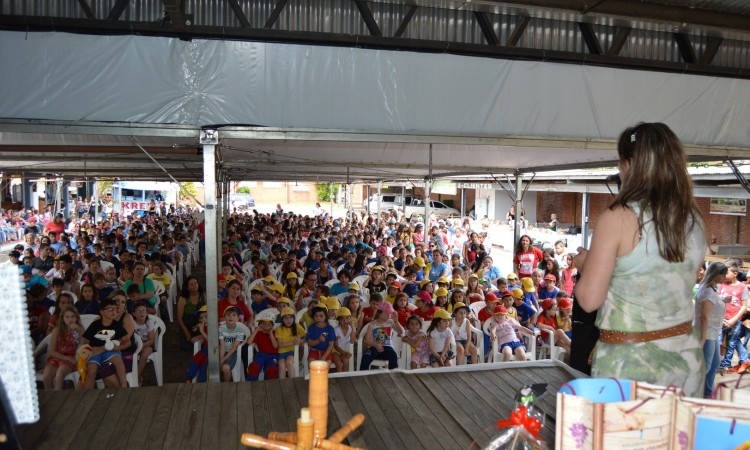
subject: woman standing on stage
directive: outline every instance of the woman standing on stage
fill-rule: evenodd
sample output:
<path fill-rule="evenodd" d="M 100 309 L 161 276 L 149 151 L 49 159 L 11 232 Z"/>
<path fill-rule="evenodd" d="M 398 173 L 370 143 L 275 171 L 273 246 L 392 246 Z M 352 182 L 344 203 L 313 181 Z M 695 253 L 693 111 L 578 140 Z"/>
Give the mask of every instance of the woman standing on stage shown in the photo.
<path fill-rule="evenodd" d="M 642 123 L 635 127 L 626 129 L 619 138 L 618 149 L 621 188 L 613 203 L 599 216 L 590 251 L 580 248 L 574 261 L 582 276 L 575 289 L 579 305 L 588 312 L 599 308 L 596 324 L 602 332 L 594 350 L 592 376 L 632 379 L 663 385 L 675 385 L 683 388 L 688 396 L 702 396 L 706 371 L 697 328 L 693 330 L 694 309 L 691 301 L 696 272 L 706 251 L 706 240 L 702 221 L 693 197 L 693 186 L 687 171 L 686 156 L 676 136 L 666 125 L 659 123 Z"/>

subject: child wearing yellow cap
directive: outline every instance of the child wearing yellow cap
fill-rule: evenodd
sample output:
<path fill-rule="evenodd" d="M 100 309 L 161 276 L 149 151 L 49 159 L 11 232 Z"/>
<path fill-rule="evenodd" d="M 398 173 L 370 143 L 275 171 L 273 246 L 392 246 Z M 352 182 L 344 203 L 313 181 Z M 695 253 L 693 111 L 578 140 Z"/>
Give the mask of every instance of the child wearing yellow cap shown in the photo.
<path fill-rule="evenodd" d="M 337 308 L 336 317 L 338 324 L 334 327 L 336 338 L 334 345 L 333 361 L 337 372 L 348 372 L 352 355 L 349 350 L 352 339 L 355 335 L 351 312 L 347 307 Z"/>
<path fill-rule="evenodd" d="M 285 307 L 280 311 L 281 320 L 281 324 L 273 331 L 278 344 L 278 361 L 279 379 L 290 378 L 296 377 L 296 370 L 297 366 L 294 360 L 294 350 L 295 346 L 300 344 L 304 341 L 305 331 L 299 324 L 295 323 L 295 311 L 290 307 Z"/>
<path fill-rule="evenodd" d="M 251 345 L 255 344 L 256 348 L 252 362 L 247 369 L 246 380 L 251 381 L 257 381 L 261 372 L 264 372 L 264 380 L 276 379 L 278 375 L 278 344 L 274 332 L 274 323 L 272 318 L 265 316 L 257 319 L 258 325 L 247 342 Z"/>
<path fill-rule="evenodd" d="M 453 334 L 449 328 L 451 316 L 445 309 L 440 309 L 434 313 L 433 318 L 426 332 L 428 339 L 428 346 L 430 353 L 430 364 L 434 367 L 448 367 L 452 366 L 452 359 L 456 357 L 452 347 L 454 340 Z"/>

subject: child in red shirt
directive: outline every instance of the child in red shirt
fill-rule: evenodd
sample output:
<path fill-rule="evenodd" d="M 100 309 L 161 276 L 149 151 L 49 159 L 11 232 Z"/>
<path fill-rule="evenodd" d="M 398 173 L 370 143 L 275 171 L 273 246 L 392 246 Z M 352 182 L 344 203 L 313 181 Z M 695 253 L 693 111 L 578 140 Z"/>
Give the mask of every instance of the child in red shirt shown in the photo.
<path fill-rule="evenodd" d="M 248 342 L 249 345 L 256 344 L 256 351 L 253 358 L 253 361 L 247 369 L 246 379 L 249 381 L 257 381 L 261 372 L 264 372 L 264 380 L 276 379 L 278 375 L 278 343 L 273 332 L 274 322 L 270 317 L 263 317 L 258 319 L 258 326 L 253 332 Z"/>

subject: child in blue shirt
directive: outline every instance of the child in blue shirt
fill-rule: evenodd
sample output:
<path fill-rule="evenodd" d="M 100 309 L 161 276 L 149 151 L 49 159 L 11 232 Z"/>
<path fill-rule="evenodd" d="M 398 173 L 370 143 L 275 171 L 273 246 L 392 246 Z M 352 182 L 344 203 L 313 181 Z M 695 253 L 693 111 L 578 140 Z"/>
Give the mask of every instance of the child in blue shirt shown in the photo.
<path fill-rule="evenodd" d="M 335 330 L 328 322 L 327 309 L 320 307 L 314 307 L 311 312 L 314 323 L 307 330 L 306 338 L 309 349 L 308 361 L 322 360 L 332 362 L 333 358 L 332 352 L 336 339 Z"/>

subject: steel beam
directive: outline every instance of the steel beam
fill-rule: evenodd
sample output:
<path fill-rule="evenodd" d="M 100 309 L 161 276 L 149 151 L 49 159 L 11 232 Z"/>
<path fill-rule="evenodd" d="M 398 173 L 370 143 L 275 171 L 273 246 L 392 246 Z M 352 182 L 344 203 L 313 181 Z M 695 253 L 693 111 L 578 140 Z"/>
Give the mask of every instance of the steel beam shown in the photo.
<path fill-rule="evenodd" d="M 410 5 L 408 10 L 398 27 L 393 36 L 395 38 L 401 38 L 407 27 L 411 21 L 418 8 L 416 5 Z"/>
<path fill-rule="evenodd" d="M 497 46 L 500 45 L 500 41 L 498 37 L 493 28 L 492 23 L 489 18 L 488 14 L 483 12 L 474 12 L 474 15 L 486 40 L 489 45 Z"/>
<path fill-rule="evenodd" d="M 382 32 L 379 27 L 373 16 L 372 12 L 367 5 L 364 0 L 353 0 L 356 6 L 359 11 L 362 18 L 369 31 L 371 36 L 382 36 Z"/>
<path fill-rule="evenodd" d="M 237 0 L 227 0 L 232 10 L 233 10 L 234 14 L 240 23 L 241 27 L 246 28 L 250 28 L 250 23 L 242 10 L 242 9 Z"/>
<path fill-rule="evenodd" d="M 589 51 L 589 53 L 599 55 L 603 53 L 599 40 L 595 33 L 591 24 L 582 22 L 579 22 L 578 25 L 585 43 Z"/>
<path fill-rule="evenodd" d="M 0 16 L 0 29 L 24 31 L 60 31 L 89 34 L 116 34 L 176 37 L 182 39 L 217 39 L 249 41 L 281 42 L 299 44 L 336 46 L 451 54 L 509 59 L 519 59 L 635 69 L 750 79 L 750 72 L 745 68 L 724 67 L 657 60 L 630 58 L 601 54 L 593 54 L 536 48 L 521 48 L 510 45 L 500 46 L 470 43 L 384 37 L 375 35 L 360 35 L 266 29 L 240 28 L 194 25 L 188 27 L 184 32 L 157 24 L 144 22 L 101 21 L 85 19 L 16 16 Z"/>
<path fill-rule="evenodd" d="M 607 50 L 607 55 L 612 56 L 618 56 L 629 36 L 632 31 L 632 28 L 626 27 L 620 27 L 617 32 L 608 51 Z"/>
<path fill-rule="evenodd" d="M 703 53 L 698 63 L 699 64 L 706 65 L 711 64 L 714 58 L 723 42 L 723 39 L 720 37 L 710 37 L 705 48 Z"/>
<path fill-rule="evenodd" d="M 274 9 L 269 17 L 266 22 L 263 28 L 269 31 L 274 25 L 278 19 L 278 18 L 288 2 L 288 0 L 278 0 Z"/>
<path fill-rule="evenodd" d="M 677 44 L 682 58 L 685 63 L 691 64 L 696 63 L 697 60 L 696 56 L 695 51 L 688 35 L 683 33 L 673 33 L 674 38 Z"/>

